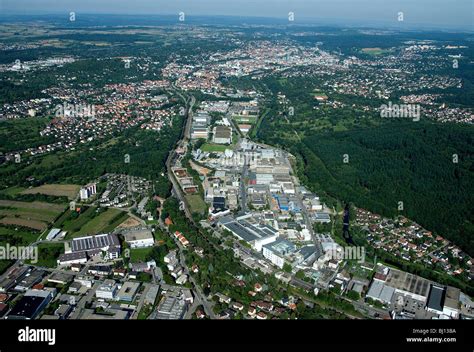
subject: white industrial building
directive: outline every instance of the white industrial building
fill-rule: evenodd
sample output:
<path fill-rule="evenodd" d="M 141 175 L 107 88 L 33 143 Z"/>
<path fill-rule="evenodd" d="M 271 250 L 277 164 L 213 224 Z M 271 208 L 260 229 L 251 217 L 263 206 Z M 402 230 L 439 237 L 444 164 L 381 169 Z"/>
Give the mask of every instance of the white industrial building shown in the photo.
<path fill-rule="evenodd" d="M 141 248 L 150 247 L 154 245 L 154 238 L 152 233 L 149 229 L 145 228 L 138 228 L 129 230 L 123 234 L 125 241 L 129 244 L 131 248 Z"/>
<path fill-rule="evenodd" d="M 296 247 L 293 243 L 288 241 L 284 239 L 279 238 L 274 242 L 267 244 L 262 247 L 262 253 L 264 257 L 268 259 L 276 266 L 283 269 L 285 262 L 285 257 L 290 255 L 296 251 Z"/>
<path fill-rule="evenodd" d="M 262 247 L 267 244 L 274 242 L 279 236 L 278 230 L 268 225 L 251 223 L 250 221 L 247 221 L 248 216 L 239 217 L 235 219 L 230 216 L 225 216 L 219 219 L 219 225 L 233 234 L 240 239 L 250 244 L 252 248 L 259 252 L 262 251 Z"/>
<path fill-rule="evenodd" d="M 108 260 L 115 259 L 119 257 L 121 248 L 119 240 L 115 234 L 100 234 L 100 235 L 80 237 L 81 238 L 74 238 L 71 242 L 70 248 L 66 248 L 65 254 L 81 252 L 85 252 L 89 256 L 94 257 L 92 256 L 102 255 L 104 260 Z"/>
<path fill-rule="evenodd" d="M 100 285 L 97 289 L 95 293 L 96 297 L 99 298 L 109 300 L 115 300 L 118 291 L 118 287 L 114 280 L 105 280 L 103 284 Z"/>
<path fill-rule="evenodd" d="M 213 142 L 217 144 L 231 144 L 232 142 L 232 130 L 230 127 L 222 126 L 215 126 L 213 130 Z"/>
<path fill-rule="evenodd" d="M 68 266 L 74 264 L 83 264 L 87 262 L 88 258 L 86 252 L 73 252 L 71 253 L 67 253 L 60 255 L 57 261 L 58 265 Z"/>

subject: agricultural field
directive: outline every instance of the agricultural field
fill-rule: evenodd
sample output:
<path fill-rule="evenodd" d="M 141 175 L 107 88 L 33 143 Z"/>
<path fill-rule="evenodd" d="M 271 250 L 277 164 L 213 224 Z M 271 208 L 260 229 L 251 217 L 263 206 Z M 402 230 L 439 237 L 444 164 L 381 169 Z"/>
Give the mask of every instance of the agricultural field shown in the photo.
<path fill-rule="evenodd" d="M 8 216 L 0 219 L 0 224 L 7 225 L 12 225 L 24 227 L 29 228 L 36 230 L 43 230 L 47 229 L 48 225 L 46 223 L 36 220 L 20 218 L 12 217 L 8 217 Z"/>
<path fill-rule="evenodd" d="M 8 207 L 17 208 L 32 209 L 44 211 L 49 211 L 58 213 L 63 211 L 66 205 L 64 204 L 55 204 L 37 201 L 31 202 L 14 201 L 8 200 L 0 200 L 0 207 Z"/>
<path fill-rule="evenodd" d="M 41 231 L 47 228 L 49 223 L 53 222 L 64 210 L 66 206 L 65 204 L 55 204 L 37 201 L 31 202 L 26 202 L 7 200 L 0 200 L 0 223 L 6 225 L 13 225 L 30 228 L 32 229 Z"/>
<path fill-rule="evenodd" d="M 25 190 L 20 193 L 25 194 L 42 194 L 54 196 L 65 196 L 72 200 L 76 197 L 80 189 L 81 185 L 67 184 L 46 184 L 38 187 L 30 188 Z"/>

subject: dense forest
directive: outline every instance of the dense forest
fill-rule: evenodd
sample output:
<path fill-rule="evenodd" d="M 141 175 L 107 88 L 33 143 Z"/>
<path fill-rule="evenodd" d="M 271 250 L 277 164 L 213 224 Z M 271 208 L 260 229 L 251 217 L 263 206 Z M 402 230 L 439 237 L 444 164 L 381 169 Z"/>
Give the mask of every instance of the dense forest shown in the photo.
<path fill-rule="evenodd" d="M 305 163 L 303 175 L 307 184 L 316 190 L 325 192 L 345 202 L 353 202 L 358 206 L 386 216 L 404 215 L 418 222 L 423 226 L 455 242 L 472 256 L 474 252 L 474 196 L 471 191 L 474 180 L 474 128 L 460 125 L 442 125 L 430 123 L 394 122 L 375 128 L 338 132 L 322 133 L 305 138 L 302 143 L 292 144 L 290 150 L 302 156 Z M 398 210 L 399 202 L 403 202 L 403 210 Z M 452 160 L 457 154 L 458 162 Z M 343 162 L 346 155 L 347 163 Z"/>

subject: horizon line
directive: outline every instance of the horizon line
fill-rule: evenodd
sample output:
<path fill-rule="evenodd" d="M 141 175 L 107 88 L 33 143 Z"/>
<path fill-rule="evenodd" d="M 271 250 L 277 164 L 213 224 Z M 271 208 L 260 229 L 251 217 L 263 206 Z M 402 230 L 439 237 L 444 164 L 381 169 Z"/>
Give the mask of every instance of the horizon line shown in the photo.
<path fill-rule="evenodd" d="M 445 24 L 423 23 L 410 22 L 404 21 L 404 25 L 396 21 L 380 20 L 375 20 L 371 19 L 369 23 L 366 19 L 354 19 L 327 17 L 314 17 L 296 16 L 300 20 L 288 21 L 286 16 L 279 17 L 260 15 L 238 15 L 216 14 L 186 14 L 186 18 L 207 18 L 211 17 L 218 18 L 245 19 L 260 19 L 281 21 L 285 21 L 288 25 L 295 26 L 300 25 L 305 26 L 318 24 L 314 21 L 323 21 L 326 23 L 320 23 L 321 26 L 354 27 L 403 31 L 422 30 L 453 31 L 461 31 L 465 33 L 474 33 L 474 25 L 469 26 L 461 25 L 460 26 Z M 128 17 L 156 17 L 160 16 L 165 17 L 179 16 L 180 12 L 153 13 L 149 14 L 143 13 L 122 13 L 96 12 L 83 12 L 71 11 L 66 13 L 66 17 L 71 12 L 79 13 L 85 16 L 95 16 L 100 15 L 105 16 Z M 31 14 L 27 14 L 20 12 L 6 12 L 0 13 L 0 18 L 10 17 L 39 17 L 64 15 L 64 11 L 58 12 L 39 12 Z M 362 22 L 367 22 L 364 26 Z M 279 26 L 283 23 L 277 23 Z M 261 25 L 269 25 L 267 23 Z"/>

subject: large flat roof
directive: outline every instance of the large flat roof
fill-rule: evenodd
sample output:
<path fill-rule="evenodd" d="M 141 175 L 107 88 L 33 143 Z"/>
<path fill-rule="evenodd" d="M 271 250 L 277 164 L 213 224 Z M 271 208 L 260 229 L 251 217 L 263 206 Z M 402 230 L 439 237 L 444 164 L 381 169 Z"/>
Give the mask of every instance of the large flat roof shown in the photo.
<path fill-rule="evenodd" d="M 373 299 L 377 299 L 383 302 L 387 302 L 387 303 L 391 302 L 395 289 L 392 287 L 386 285 L 382 282 L 377 280 L 374 280 L 371 285 L 367 294 L 367 296 L 373 298 Z"/>
<path fill-rule="evenodd" d="M 262 246 L 272 251 L 284 256 L 290 254 L 296 250 L 296 246 L 293 243 L 281 238 L 280 238 L 273 242 Z"/>
<path fill-rule="evenodd" d="M 250 242 L 271 236 L 277 234 L 277 230 L 265 225 L 261 226 L 256 226 L 252 224 L 245 220 L 235 220 L 230 218 L 226 218 L 220 223 L 225 227 L 239 237 L 245 241 Z"/>
<path fill-rule="evenodd" d="M 438 311 L 443 311 L 444 302 L 445 298 L 445 288 L 434 285 L 431 285 L 427 303 L 427 307 Z"/>
<path fill-rule="evenodd" d="M 431 282 L 428 280 L 418 276 L 409 273 L 394 269 L 391 268 L 386 280 L 386 284 L 395 288 L 396 289 L 414 294 L 421 296 L 428 297 Z"/>
<path fill-rule="evenodd" d="M 123 234 L 126 241 L 133 241 L 149 239 L 153 239 L 153 235 L 151 231 L 148 229 L 134 229 L 128 231 Z"/>
<path fill-rule="evenodd" d="M 58 259 L 59 259 L 60 262 L 66 262 L 74 260 L 85 259 L 87 259 L 87 256 L 85 252 L 74 252 L 70 253 L 67 253 L 60 255 Z"/>
<path fill-rule="evenodd" d="M 46 299 L 45 297 L 33 296 L 23 296 L 15 305 L 12 309 L 8 315 L 8 317 L 13 318 L 26 318 L 31 319 L 35 317 L 38 313 L 40 308 L 44 303 Z"/>
<path fill-rule="evenodd" d="M 132 300 L 135 295 L 140 285 L 140 284 L 136 282 L 132 282 L 126 281 L 122 286 L 117 295 L 121 299 L 127 299 Z"/>
<path fill-rule="evenodd" d="M 71 243 L 71 248 L 72 252 L 85 251 L 104 248 L 109 247 L 120 247 L 120 243 L 117 236 L 114 234 L 103 234 L 99 235 L 91 236 L 77 238 L 73 239 Z"/>

